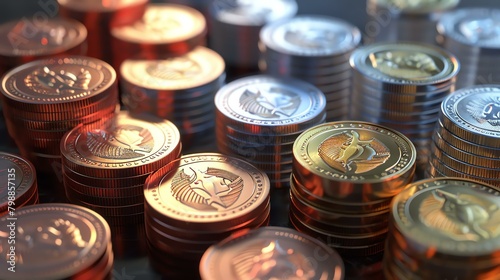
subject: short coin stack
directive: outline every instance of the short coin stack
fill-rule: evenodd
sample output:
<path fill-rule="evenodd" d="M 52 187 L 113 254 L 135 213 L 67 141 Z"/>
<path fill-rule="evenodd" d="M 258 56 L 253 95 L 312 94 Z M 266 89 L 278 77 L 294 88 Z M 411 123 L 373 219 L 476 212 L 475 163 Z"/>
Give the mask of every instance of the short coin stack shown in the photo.
<path fill-rule="evenodd" d="M 241 157 L 267 173 L 271 181 L 271 185 L 276 188 L 289 186 L 289 178 L 292 168 L 292 149 L 294 140 L 304 131 L 309 128 L 325 122 L 325 96 L 320 90 L 308 83 L 292 78 L 280 78 L 264 75 L 258 75 L 238 79 L 222 87 L 215 95 L 217 148 L 220 152 L 230 155 Z"/>
<path fill-rule="evenodd" d="M 500 132 L 500 85 L 484 85 L 465 88 L 454 92 L 443 101 L 438 122 L 433 135 L 430 162 L 426 171 L 428 177 L 439 177 L 443 176 L 468 178 L 483 182 L 500 187 Z"/>
<path fill-rule="evenodd" d="M 195 279 L 199 277 L 198 268 L 201 257 L 208 247 L 228 237 L 231 233 L 244 228 L 256 228 L 268 225 L 270 210 L 270 189 L 269 180 L 266 174 L 248 163 L 242 160 L 215 153 L 202 153 L 185 155 L 149 176 L 144 186 L 145 204 L 146 233 L 150 249 L 150 260 L 153 267 L 167 279 Z"/>
<path fill-rule="evenodd" d="M 365 46 L 356 50 L 351 57 L 351 65 L 354 69 L 353 88 L 350 112 L 351 119 L 376 123 L 392 128 L 402 133 L 412 140 L 417 150 L 417 169 L 420 177 L 427 166 L 432 135 L 438 117 L 441 103 L 455 88 L 456 76 L 459 70 L 459 64 L 455 57 L 441 48 L 428 45 L 397 43 L 380 43 Z"/>
<path fill-rule="evenodd" d="M 293 173 L 291 177 L 290 204 L 290 221 L 297 230 L 318 238 L 337 251 L 343 257 L 364 257 L 382 252 L 388 230 L 389 208 L 392 198 L 414 179 L 416 154 L 414 145 L 402 134 L 391 129 L 371 123 L 343 121 L 326 123 L 309 129 L 299 136 L 294 145 Z"/>
<path fill-rule="evenodd" d="M 127 111 L 122 111 L 104 126 L 98 129 L 88 129 L 77 127 L 66 134 L 61 141 L 62 165 L 64 187 L 67 198 L 70 202 L 87 207 L 99 213 L 107 220 L 109 224 L 115 226 L 144 224 L 144 197 L 143 186 L 148 175 L 179 157 L 181 152 L 181 148 L 179 131 L 171 122 L 149 116 L 132 116 Z"/>
<path fill-rule="evenodd" d="M 499 258 L 500 248 L 500 190 L 492 186 L 468 179 L 454 178 L 437 178 L 414 182 L 394 198 L 391 209 L 390 228 L 384 255 L 384 273 L 387 280 L 410 280 L 420 279 L 439 280 L 444 279 L 467 280 L 475 279 L 496 280 L 500 274 L 500 262 Z"/>
<path fill-rule="evenodd" d="M 306 81 L 316 86 L 325 94 L 327 101 L 326 110 L 327 116 L 326 121 L 336 121 L 346 119 L 348 115 L 352 71 L 349 64 L 349 59 L 352 52 L 359 44 L 361 40 L 361 34 L 358 28 L 347 22 L 338 19 L 322 16 L 299 16 L 292 18 L 275 22 L 264 27 L 261 32 L 259 46 L 261 53 L 259 67 L 262 72 L 272 75 L 292 77 Z"/>

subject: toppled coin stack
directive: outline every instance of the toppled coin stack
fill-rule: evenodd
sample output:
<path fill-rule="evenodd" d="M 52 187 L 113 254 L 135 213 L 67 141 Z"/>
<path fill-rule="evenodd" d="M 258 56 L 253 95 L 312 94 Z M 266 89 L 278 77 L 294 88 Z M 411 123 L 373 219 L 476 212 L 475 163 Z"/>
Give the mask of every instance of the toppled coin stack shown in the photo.
<path fill-rule="evenodd" d="M 350 114 L 351 119 L 376 123 L 392 128 L 402 133 L 412 140 L 417 150 L 417 170 L 420 178 L 428 164 L 431 139 L 439 113 L 441 103 L 455 88 L 456 76 L 459 70 L 459 64 L 455 57 L 443 49 L 429 45 L 398 43 L 380 43 L 361 47 L 354 52 L 351 58 L 351 65 L 354 70 Z"/>
<path fill-rule="evenodd" d="M 267 173 L 274 188 L 289 187 L 289 178 L 292 168 L 292 154 L 293 142 L 306 129 L 325 122 L 325 96 L 321 91 L 312 85 L 294 78 L 282 78 L 263 75 L 257 75 L 238 79 L 224 86 L 215 95 L 216 117 L 216 127 L 217 147 L 219 151 L 228 155 L 242 157 L 247 161 Z"/>
<path fill-rule="evenodd" d="M 438 23 L 437 28 L 439 33 L 438 40 L 439 44 L 456 55 L 461 64 L 461 69 L 458 75 L 457 84 L 457 89 L 476 85 L 498 83 L 500 82 L 500 71 L 498 67 L 500 63 L 500 32 L 497 27 L 500 23 L 500 9 L 472 8 L 464 8 L 449 13 L 443 16 Z"/>
<path fill-rule="evenodd" d="M 185 55 L 161 60 L 150 60 L 128 59 L 123 62 L 120 69 L 121 75 L 121 93 L 122 101 L 126 109 L 133 113 L 148 113 L 173 122 L 180 131 L 183 148 L 185 152 L 198 146 L 213 144 L 214 140 L 214 128 L 215 124 L 214 99 L 215 93 L 225 83 L 225 67 L 223 59 L 215 52 L 207 48 L 200 46 Z"/>
<path fill-rule="evenodd" d="M 256 228 L 268 225 L 270 212 L 270 187 L 269 180 L 266 174 L 243 160 L 216 153 L 202 153 L 185 155 L 150 175 L 144 185 L 145 205 L 146 233 L 149 245 L 150 261 L 151 265 L 167 279 L 195 279 L 199 277 L 199 272 L 198 268 L 201 257 L 208 247 L 228 237 L 231 233 L 244 228 Z"/>
<path fill-rule="evenodd" d="M 112 279 L 112 273 L 114 261 L 114 256 L 110 239 L 110 228 L 104 219 L 96 213 L 86 208 L 70 204 L 56 203 L 46 203 L 37 205 L 26 206 L 16 210 L 15 214 L 17 218 L 12 229 L 7 226 L 12 223 L 7 216 L 0 218 L 0 253 L 1 257 L 0 268 L 2 272 L 2 278 L 26 280 L 24 279 Z M 16 241 L 14 245 L 9 241 L 8 236 L 14 236 Z M 14 253 L 7 249 L 14 246 Z"/>
<path fill-rule="evenodd" d="M 243 230 L 210 247 L 204 254 L 200 262 L 199 270 L 202 280 L 234 279 L 328 279 L 343 280 L 345 276 L 343 261 L 335 251 L 318 240 L 289 228 L 275 227 L 264 227 L 253 230 Z"/>
<path fill-rule="evenodd" d="M 0 182 L 2 182 L 0 186 L 0 216 L 10 213 L 15 213 L 15 209 L 26 206 L 36 204 L 39 202 L 37 180 L 35 167 L 28 161 L 16 155 L 3 152 L 0 152 Z"/>
<path fill-rule="evenodd" d="M 459 177 L 472 179 L 500 187 L 500 95 L 500 85 L 481 85 L 462 89 L 453 93 L 442 102 L 439 118 L 432 139 L 430 163 L 426 171 L 427 177 Z"/>
<path fill-rule="evenodd" d="M 393 197 L 414 179 L 416 154 L 415 148 L 408 138 L 396 131 L 379 125 L 369 123 L 344 121 L 326 123 L 307 130 L 297 138 L 294 145 L 293 171 L 291 178 L 289 218 L 292 224 L 298 231 L 318 238 L 337 251 L 343 257 L 364 257 L 382 252 L 388 230 L 389 206 Z"/>
<path fill-rule="evenodd" d="M 345 21 L 325 16 L 299 16 L 290 19 L 278 21 L 265 26 L 261 31 L 259 46 L 261 53 L 259 65 L 260 70 L 269 75 L 293 77 L 310 83 L 316 86 L 325 94 L 327 102 L 326 109 L 326 122 L 346 119 L 349 112 L 349 101 L 352 73 L 349 63 L 349 59 L 352 52 L 359 44 L 361 40 L 361 34 L 358 28 Z"/>
<path fill-rule="evenodd" d="M 500 252 L 500 193 L 497 188 L 472 180 L 457 178 L 437 178 L 414 182 L 394 198 L 391 209 L 390 228 L 384 255 L 384 273 L 387 280 L 409 280 L 419 279 L 440 280 L 444 279 L 467 280 L 475 279 L 492 280 L 498 279 L 500 272 L 500 261 L 498 257 Z"/>
<path fill-rule="evenodd" d="M 181 148 L 179 131 L 171 122 L 149 116 L 134 116 L 125 111 L 119 113 L 104 126 L 98 129 L 88 129 L 77 127 L 66 134 L 61 141 L 63 181 L 66 195 L 69 202 L 89 208 L 99 213 L 113 226 L 134 225 L 144 225 L 144 183 L 148 175 L 179 157 L 181 152 Z"/>

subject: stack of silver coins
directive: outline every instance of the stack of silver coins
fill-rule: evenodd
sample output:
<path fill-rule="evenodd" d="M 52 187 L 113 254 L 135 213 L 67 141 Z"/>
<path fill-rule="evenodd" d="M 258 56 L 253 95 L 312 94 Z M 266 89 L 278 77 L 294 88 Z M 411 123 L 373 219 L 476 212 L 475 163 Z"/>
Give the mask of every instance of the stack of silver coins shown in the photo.
<path fill-rule="evenodd" d="M 432 139 L 430 162 L 426 171 L 428 177 L 439 177 L 443 176 L 468 178 L 483 182 L 500 187 L 500 132 L 500 85 L 484 85 L 466 88 L 456 91 L 443 101 L 439 117 Z"/>
<path fill-rule="evenodd" d="M 391 208 L 390 223 L 390 229 L 384 254 L 383 265 L 384 274 L 387 280 L 406 280 L 421 279 L 440 280 L 445 279 L 466 280 L 475 279 L 494 280 L 499 278 L 500 272 L 499 258 L 500 248 L 499 224 L 500 218 L 500 191 L 495 187 L 472 180 L 457 178 L 438 178 L 418 181 L 411 184 L 405 190 L 395 197 Z"/>
<path fill-rule="evenodd" d="M 270 212 L 270 183 L 266 174 L 250 164 L 242 160 L 217 153 L 198 153 L 185 155 L 158 170 L 149 176 L 144 186 L 146 231 L 147 239 L 149 245 L 150 263 L 165 279 L 197 279 L 199 275 L 198 267 L 203 253 L 212 245 L 228 237 L 234 232 L 244 229 L 253 229 L 268 225 Z"/>
<path fill-rule="evenodd" d="M 436 24 L 444 13 L 451 11 L 459 4 L 460 0 L 367 0 L 366 8 L 367 16 L 364 35 L 364 42 L 367 44 L 378 42 L 396 42 L 401 41 L 418 42 L 430 44 L 436 44 Z"/>
<path fill-rule="evenodd" d="M 224 86 L 215 95 L 216 115 L 216 127 L 217 147 L 220 152 L 230 155 L 241 157 L 266 172 L 271 181 L 271 185 L 277 188 L 289 186 L 289 178 L 292 168 L 293 155 L 292 150 L 295 139 L 306 129 L 325 122 L 325 108 L 326 100 L 324 94 L 314 86 L 300 80 L 291 78 L 280 78 L 263 75 L 258 75 L 238 79 Z"/>
<path fill-rule="evenodd" d="M 462 67 L 458 75 L 457 84 L 458 89 L 475 85 L 488 84 L 496 84 L 500 83 L 500 71 L 498 67 L 500 63 L 500 31 L 497 26 L 500 25 L 500 9 L 472 8 L 463 8 L 447 14 L 442 17 L 438 23 L 437 28 L 439 33 L 438 40 L 441 46 L 448 50 L 456 55 L 460 62 Z"/>
<path fill-rule="evenodd" d="M 395 129 L 410 138 L 417 148 L 417 168 L 420 177 L 428 165 L 429 151 L 432 136 L 439 113 L 441 103 L 455 88 L 456 77 L 460 67 L 458 61 L 453 55 L 438 47 L 409 43 L 379 43 L 362 47 L 356 50 L 351 57 L 351 65 L 354 70 L 350 112 L 351 119 L 377 123 Z"/>
<path fill-rule="evenodd" d="M 416 151 L 414 146 L 408 138 L 395 130 L 371 123 L 350 121 L 324 123 L 309 129 L 299 136 L 294 144 L 293 157 L 293 172 L 291 176 L 290 199 L 290 209 L 289 216 L 291 223 L 298 231 L 318 238 L 337 251 L 344 258 L 373 256 L 383 251 L 388 228 L 389 208 L 392 198 L 404 189 L 407 184 L 413 181 L 415 172 Z"/>
<path fill-rule="evenodd" d="M 237 279 L 329 279 L 343 280 L 345 276 L 343 261 L 337 253 L 320 241 L 309 236 L 288 228 L 278 227 L 265 227 L 260 229 L 241 231 L 210 247 L 204 254 L 200 262 L 199 271 L 202 280 Z"/>
<path fill-rule="evenodd" d="M 214 97 L 216 92 L 223 84 L 225 80 L 225 67 L 224 62 L 220 55 L 209 49 L 201 46 L 185 55 L 161 60 L 149 60 L 129 59 L 123 62 L 120 69 L 121 75 L 121 97 L 125 108 L 132 113 L 148 113 L 173 122 L 180 131 L 183 150 L 187 151 L 198 146 L 213 144 L 215 120 L 214 105 Z"/>
<path fill-rule="evenodd" d="M 247 69 L 252 71 L 258 69 L 259 50 L 258 48 L 259 32 L 263 26 L 280 19 L 293 17 L 297 12 L 298 6 L 295 0 L 260 0 L 256 1 L 240 0 L 214 0 L 209 8 L 209 26 L 210 24 L 209 38 L 210 48 L 221 54 L 225 60 L 228 66 L 234 69 Z"/>
<path fill-rule="evenodd" d="M 125 111 L 121 111 L 105 125 L 98 129 L 88 129 L 77 127 L 66 134 L 61 140 L 62 168 L 65 193 L 69 202 L 89 208 L 99 213 L 113 226 L 132 225 L 144 225 L 144 196 L 143 189 L 146 178 L 153 172 L 179 157 L 181 153 L 181 148 L 179 131 L 171 122 L 148 116 L 134 116 Z"/>
<path fill-rule="evenodd" d="M 351 24 L 338 19 L 322 16 L 300 16 L 293 18 L 279 21 L 266 26 L 261 30 L 259 46 L 261 53 L 259 67 L 262 72 L 272 75 L 294 77 L 308 82 L 316 86 L 325 94 L 327 101 L 326 109 L 327 115 L 326 121 L 338 121 L 348 117 L 350 91 L 352 71 L 349 65 L 349 59 L 352 52 L 359 44 L 361 40 L 361 35 L 359 29 Z"/>

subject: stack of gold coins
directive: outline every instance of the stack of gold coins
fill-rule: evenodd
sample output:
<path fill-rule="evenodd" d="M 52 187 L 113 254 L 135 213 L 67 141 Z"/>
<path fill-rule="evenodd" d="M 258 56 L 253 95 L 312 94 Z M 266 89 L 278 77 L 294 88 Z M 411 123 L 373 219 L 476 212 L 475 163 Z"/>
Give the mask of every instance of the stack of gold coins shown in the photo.
<path fill-rule="evenodd" d="M 458 62 L 454 56 L 441 48 L 428 45 L 397 43 L 380 43 L 365 46 L 356 50 L 351 57 L 351 65 L 354 70 L 350 114 L 351 119 L 376 123 L 392 128 L 404 134 L 412 140 L 417 150 L 417 164 L 418 176 L 421 177 L 428 164 L 431 139 L 438 116 L 441 103 L 455 88 L 456 76 L 460 67 Z"/>
<path fill-rule="evenodd" d="M 349 63 L 349 59 L 352 52 L 359 44 L 361 40 L 361 34 L 358 28 L 349 23 L 342 20 L 324 16 L 300 16 L 293 18 L 279 21 L 266 26 L 261 30 L 259 46 L 261 53 L 259 67 L 262 72 L 272 75 L 292 77 L 306 81 L 318 87 L 325 95 L 327 100 L 326 111 L 327 115 L 326 122 L 346 119 L 349 112 L 349 101 L 352 73 Z"/>
<path fill-rule="evenodd" d="M 111 280 L 114 261 L 114 256 L 110 239 L 110 228 L 104 219 L 96 213 L 86 208 L 70 204 L 56 203 L 45 203 L 37 205 L 27 206 L 16 210 L 15 216 L 5 216 L 0 219 L 0 253 L 2 261 L 0 265 L 3 279 L 107 279 Z"/>
<path fill-rule="evenodd" d="M 244 228 L 257 228 L 268 224 L 270 211 L 270 183 L 266 174 L 250 164 L 242 160 L 217 153 L 201 153 L 186 155 L 162 168 L 148 177 L 144 187 L 145 199 L 146 234 L 150 248 L 150 260 L 153 267 L 167 279 L 195 279 L 199 277 L 198 268 L 201 257 L 208 247 L 228 237 L 231 233 Z"/>
<path fill-rule="evenodd" d="M 121 111 L 103 127 L 93 130 L 78 127 L 68 132 L 61 141 L 63 181 L 67 198 L 70 202 L 92 209 L 102 215 L 110 225 L 136 225 L 144 222 L 144 197 L 143 186 L 148 175 L 181 156 L 181 148 L 179 131 L 171 122 L 149 116 L 134 116 L 125 111 Z"/>
<path fill-rule="evenodd" d="M 500 85 L 484 85 L 466 88 L 456 91 L 445 99 L 442 104 L 438 122 L 434 131 L 431 152 L 430 163 L 426 172 L 427 177 L 439 177 L 443 176 L 468 178 L 494 185 L 500 187 L 500 132 Z"/>
<path fill-rule="evenodd" d="M 387 42 L 408 41 L 435 44 L 437 32 L 436 25 L 440 18 L 447 12 L 451 11 L 459 4 L 460 0 L 368 0 L 366 6 L 367 18 L 365 26 L 365 33 L 364 40 L 366 44 L 378 42 Z"/>
<path fill-rule="evenodd" d="M 500 62 L 500 32 L 497 27 L 500 23 L 500 9 L 474 8 L 463 8 L 447 14 L 443 16 L 438 23 L 437 28 L 439 33 L 438 42 L 445 48 L 456 55 L 461 63 L 462 67 L 458 75 L 457 84 L 458 89 L 478 84 L 495 84 L 500 82 L 500 69 L 497 67 Z"/>
<path fill-rule="evenodd" d="M 299 136 L 294 144 L 293 157 L 293 172 L 291 178 L 290 200 L 291 198 L 289 218 L 292 224 L 299 231 L 318 238 L 336 250 L 344 257 L 363 257 L 380 253 L 384 248 L 384 243 L 388 230 L 389 208 L 392 198 L 413 180 L 415 171 L 416 151 L 411 141 L 401 133 L 386 127 L 366 122 L 344 121 L 327 123 L 311 128 Z"/>
<path fill-rule="evenodd" d="M 306 129 L 325 122 L 325 108 L 326 100 L 324 94 L 311 84 L 292 78 L 280 78 L 264 75 L 258 75 L 238 79 L 224 86 L 215 95 L 216 117 L 216 127 L 217 147 L 220 152 L 230 155 L 241 157 L 266 172 L 274 188 L 288 187 L 290 182 L 289 178 L 292 168 L 292 152 L 293 142 Z"/>
<path fill-rule="evenodd" d="M 149 60 L 129 59 L 122 63 L 120 70 L 121 74 L 121 95 L 124 107 L 133 113 L 148 113 L 171 121 L 179 128 L 184 152 L 188 151 L 192 148 L 208 143 L 212 144 L 214 139 L 214 99 L 215 93 L 223 84 L 225 80 L 225 66 L 222 57 L 210 49 L 200 46 L 185 55 L 161 60 Z"/>
<path fill-rule="evenodd" d="M 243 230 L 210 247 L 204 254 L 199 265 L 201 280 L 236 279 L 328 279 L 342 280 L 345 276 L 343 261 L 337 253 L 325 244 L 309 236 L 288 228 L 278 227 L 265 227 L 253 230 Z"/>
<path fill-rule="evenodd" d="M 38 195 L 38 188 L 36 175 L 36 171 L 33 165 L 28 161 L 19 156 L 3 152 L 0 152 L 0 217 L 6 214 L 15 215 L 16 209 L 24 206 L 36 204 L 39 202 Z"/>
<path fill-rule="evenodd" d="M 472 180 L 459 178 L 434 178 L 415 182 L 394 198 L 391 210 L 390 229 L 384 254 L 384 274 L 388 280 L 424 279 L 435 280 L 449 279 L 462 280 L 480 279 L 487 280 L 499 279 L 500 271 L 500 262 L 499 258 L 500 250 L 500 191 L 495 187 Z"/>

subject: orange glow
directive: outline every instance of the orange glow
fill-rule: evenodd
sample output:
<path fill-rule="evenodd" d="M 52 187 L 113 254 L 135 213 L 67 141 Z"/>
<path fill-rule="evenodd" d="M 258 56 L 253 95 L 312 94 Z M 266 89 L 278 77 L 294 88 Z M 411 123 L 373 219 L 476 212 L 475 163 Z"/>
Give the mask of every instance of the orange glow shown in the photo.
<path fill-rule="evenodd" d="M 46 45 L 48 44 L 48 39 L 44 37 L 44 38 L 41 39 L 41 44 L 45 46 Z"/>

